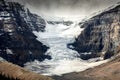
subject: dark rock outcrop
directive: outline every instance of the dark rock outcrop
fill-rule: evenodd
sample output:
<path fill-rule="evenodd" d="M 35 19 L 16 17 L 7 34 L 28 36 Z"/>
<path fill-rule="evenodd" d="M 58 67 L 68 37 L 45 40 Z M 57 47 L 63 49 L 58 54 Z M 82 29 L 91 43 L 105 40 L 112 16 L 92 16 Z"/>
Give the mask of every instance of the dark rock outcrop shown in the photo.
<path fill-rule="evenodd" d="M 91 52 L 91 54 L 82 54 L 81 58 L 84 59 L 88 59 L 96 57 L 100 57 L 100 56 L 104 57 L 104 59 L 110 58 L 112 56 L 116 54 L 119 50 L 116 49 L 119 47 L 120 43 L 120 35 L 119 37 L 120 33 L 120 5 L 114 8 L 107 11 L 105 11 L 102 13 L 91 18 L 87 21 L 85 21 L 81 27 L 84 28 L 84 32 L 83 30 L 82 32 L 78 37 L 74 43 L 72 43 L 72 45 L 75 47 L 71 49 L 77 50 L 80 54 L 83 53 L 88 52 L 86 53 Z M 68 44 L 68 46 L 71 45 L 71 44 Z"/>
<path fill-rule="evenodd" d="M 72 25 L 74 23 L 71 21 L 47 21 L 49 25 L 50 24 L 54 25 L 57 24 L 62 24 L 68 26 Z"/>
<path fill-rule="evenodd" d="M 8 61 L 13 62 L 11 63 L 17 64 L 21 66 L 23 66 L 26 62 L 35 60 L 36 59 L 41 61 L 45 59 L 45 58 L 49 58 L 50 60 L 50 56 L 45 55 L 43 54 L 47 51 L 48 47 L 44 45 L 40 42 L 36 40 L 37 37 L 31 32 L 34 31 L 41 31 L 43 32 L 45 27 L 45 23 L 44 19 L 43 19 L 35 14 L 32 14 L 29 10 L 24 8 L 25 7 L 19 4 L 20 3 L 12 2 L 5 2 L 4 0 L 0 0 L 0 56 L 7 60 Z"/>

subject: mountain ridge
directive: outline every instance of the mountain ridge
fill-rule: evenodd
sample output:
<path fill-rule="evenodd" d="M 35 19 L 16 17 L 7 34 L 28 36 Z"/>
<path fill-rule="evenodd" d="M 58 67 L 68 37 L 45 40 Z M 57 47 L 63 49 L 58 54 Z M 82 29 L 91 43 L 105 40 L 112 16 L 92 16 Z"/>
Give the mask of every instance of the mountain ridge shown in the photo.
<path fill-rule="evenodd" d="M 24 6 L 16 2 L 7 2 L 3 0 L 1 0 L 0 3 L 0 25 L 1 23 L 0 30 L 0 47 L 1 51 L 0 52 L 0 56 L 7 60 L 8 61 L 17 64 L 21 66 L 24 66 L 24 62 L 25 63 L 29 61 L 32 61 L 36 59 L 41 61 L 47 58 L 50 59 L 50 56 L 44 54 L 49 48 L 42 43 L 35 38 L 37 38 L 33 33 L 33 31 L 39 31 L 44 32 L 45 30 L 46 24 L 44 19 L 43 19 L 39 16 L 35 14 L 33 14 L 28 10 L 30 9 L 25 9 Z"/>
<path fill-rule="evenodd" d="M 67 44 L 69 45 L 73 45 L 75 47 L 71 49 L 77 50 L 81 55 L 81 58 L 84 59 L 88 59 L 98 57 L 103 57 L 105 59 L 109 58 L 117 53 L 117 49 L 119 46 L 119 29 L 120 15 L 119 17 L 120 13 L 119 14 L 120 10 L 120 5 L 119 5 L 114 8 L 107 11 L 101 13 L 89 19 L 83 23 L 81 27 L 84 28 L 85 28 L 79 36 L 77 37 L 75 42 L 71 44 Z M 85 55 L 81 53 L 85 53 L 83 52 L 89 52 L 87 53 L 91 52 L 91 54 L 89 55 Z"/>

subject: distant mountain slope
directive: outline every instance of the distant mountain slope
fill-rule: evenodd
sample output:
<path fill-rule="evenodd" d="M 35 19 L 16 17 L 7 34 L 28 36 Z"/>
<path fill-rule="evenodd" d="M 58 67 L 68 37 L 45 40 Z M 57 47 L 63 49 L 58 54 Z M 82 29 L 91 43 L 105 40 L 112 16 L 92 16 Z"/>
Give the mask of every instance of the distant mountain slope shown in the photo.
<path fill-rule="evenodd" d="M 24 66 L 24 63 L 31 61 L 34 61 L 36 59 L 40 61 L 44 60 L 46 58 L 50 58 L 51 57 L 44 54 L 47 50 L 49 48 L 40 42 L 35 39 L 37 38 L 33 33 L 33 31 L 39 31 L 43 32 L 46 30 L 44 29 L 46 25 L 45 22 L 46 21 L 39 16 L 35 14 L 33 14 L 28 10 L 30 9 L 25 9 L 24 6 L 18 3 L 14 2 L 7 2 L 3 0 L 0 0 L 0 57 L 1 57 L 13 63 L 17 64 L 21 66 Z"/>
<path fill-rule="evenodd" d="M 99 57 L 103 57 L 105 59 L 109 58 L 119 52 L 118 48 L 120 45 L 120 35 L 119 37 L 120 33 L 120 5 L 119 5 L 115 7 L 114 8 L 101 13 L 95 16 L 84 22 L 82 26 L 80 27 L 86 28 L 82 32 L 76 39 L 76 40 L 72 45 L 75 47 L 71 49 L 77 50 L 81 55 L 81 58 L 86 60 L 92 58 Z M 90 53 L 92 54 L 84 54 L 85 52 Z"/>
<path fill-rule="evenodd" d="M 6 62 L 0 62 L 0 80 L 54 80 L 48 77 L 42 76 L 38 74 L 28 71 L 16 65 Z"/>

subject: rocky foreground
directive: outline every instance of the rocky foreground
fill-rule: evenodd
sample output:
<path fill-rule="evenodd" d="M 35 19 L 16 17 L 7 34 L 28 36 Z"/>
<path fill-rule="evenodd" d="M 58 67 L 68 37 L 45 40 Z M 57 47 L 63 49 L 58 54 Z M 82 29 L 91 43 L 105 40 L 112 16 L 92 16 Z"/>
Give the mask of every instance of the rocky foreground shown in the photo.
<path fill-rule="evenodd" d="M 11 63 L 5 62 L 0 62 L 0 80 L 54 80 L 48 77 L 42 76 L 38 74 L 31 72 L 20 67 Z"/>

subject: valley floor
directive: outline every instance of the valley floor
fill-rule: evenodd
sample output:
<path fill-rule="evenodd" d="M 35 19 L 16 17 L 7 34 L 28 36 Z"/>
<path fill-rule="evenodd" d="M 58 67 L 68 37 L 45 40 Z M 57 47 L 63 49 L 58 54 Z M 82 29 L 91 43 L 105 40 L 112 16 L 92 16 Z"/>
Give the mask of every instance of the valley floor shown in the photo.
<path fill-rule="evenodd" d="M 72 73 L 66 74 L 62 76 L 54 76 L 53 78 L 56 80 L 120 80 L 120 56 L 118 56 L 118 57 L 107 63 L 105 63 L 97 67 L 88 69 L 88 70 L 82 72 L 76 73 Z"/>

